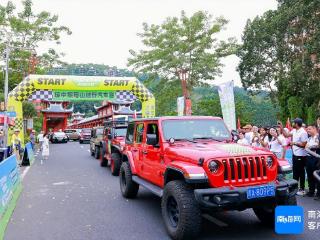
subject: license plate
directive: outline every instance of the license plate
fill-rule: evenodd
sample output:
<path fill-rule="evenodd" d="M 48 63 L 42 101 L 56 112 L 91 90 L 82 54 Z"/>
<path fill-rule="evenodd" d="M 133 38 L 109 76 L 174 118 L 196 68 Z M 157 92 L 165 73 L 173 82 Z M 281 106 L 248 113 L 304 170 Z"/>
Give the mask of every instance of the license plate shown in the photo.
<path fill-rule="evenodd" d="M 260 198 L 266 197 L 275 196 L 275 187 L 272 185 L 268 185 L 266 186 L 261 186 L 249 188 L 247 191 L 247 199 L 251 199 Z"/>

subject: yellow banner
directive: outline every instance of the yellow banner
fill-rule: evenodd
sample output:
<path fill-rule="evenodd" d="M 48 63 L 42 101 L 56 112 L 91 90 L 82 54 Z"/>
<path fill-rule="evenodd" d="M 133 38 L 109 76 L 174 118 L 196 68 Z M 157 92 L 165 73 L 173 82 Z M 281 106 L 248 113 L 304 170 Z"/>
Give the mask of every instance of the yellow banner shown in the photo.
<path fill-rule="evenodd" d="M 33 82 L 35 89 L 70 90 L 127 90 L 131 90 L 136 80 L 135 78 L 126 77 L 120 78 L 122 77 L 112 78 L 114 77 L 92 76 L 66 76 L 60 75 L 62 76 L 46 75 L 30 75 L 28 78 Z"/>

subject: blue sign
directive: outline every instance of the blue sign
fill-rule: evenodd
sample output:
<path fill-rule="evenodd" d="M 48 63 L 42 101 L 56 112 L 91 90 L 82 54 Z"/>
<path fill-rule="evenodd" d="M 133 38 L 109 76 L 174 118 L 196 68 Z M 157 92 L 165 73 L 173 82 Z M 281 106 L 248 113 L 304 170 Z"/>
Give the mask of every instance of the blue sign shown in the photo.
<path fill-rule="evenodd" d="M 275 210 L 275 232 L 278 234 L 301 234 L 303 233 L 304 223 L 304 215 L 303 208 L 299 206 L 277 206 Z"/>
<path fill-rule="evenodd" d="M 25 146 L 25 150 L 24 154 L 27 154 L 27 157 L 29 161 L 29 165 L 31 165 L 34 161 L 35 159 L 33 150 L 31 142 L 27 143 Z"/>
<path fill-rule="evenodd" d="M 10 111 L 12 112 L 0 112 L 0 115 L 7 115 L 9 117 L 16 117 L 16 112 L 14 111 Z"/>
<path fill-rule="evenodd" d="M 0 221 L 14 195 L 17 188 L 20 182 L 20 175 L 19 168 L 17 164 L 16 156 L 14 155 L 13 155 L 8 158 L 4 160 L 0 163 Z"/>
<path fill-rule="evenodd" d="M 7 112 L 7 116 L 10 117 L 16 117 L 16 112 L 14 111 L 12 112 Z"/>

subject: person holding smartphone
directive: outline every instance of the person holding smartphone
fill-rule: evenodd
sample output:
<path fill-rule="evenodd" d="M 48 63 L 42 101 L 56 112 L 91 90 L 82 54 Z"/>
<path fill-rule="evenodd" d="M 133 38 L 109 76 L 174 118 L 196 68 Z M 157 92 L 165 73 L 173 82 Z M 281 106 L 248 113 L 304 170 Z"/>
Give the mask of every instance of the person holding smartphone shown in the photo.
<path fill-rule="evenodd" d="M 278 159 L 284 159 L 285 155 L 286 140 L 282 134 L 278 134 L 277 130 L 274 128 L 270 128 L 270 133 L 272 137 L 270 141 L 269 140 L 269 145 L 270 151 L 276 155 Z"/>

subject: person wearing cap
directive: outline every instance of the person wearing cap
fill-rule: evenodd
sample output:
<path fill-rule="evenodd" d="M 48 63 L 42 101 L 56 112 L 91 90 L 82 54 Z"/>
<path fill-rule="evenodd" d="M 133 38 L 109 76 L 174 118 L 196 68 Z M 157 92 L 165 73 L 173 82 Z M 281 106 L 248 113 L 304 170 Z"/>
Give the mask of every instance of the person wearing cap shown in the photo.
<path fill-rule="evenodd" d="M 12 146 L 12 150 L 13 152 L 16 156 L 17 161 L 20 166 L 21 164 L 21 160 L 22 160 L 20 155 L 21 147 L 21 140 L 19 136 L 20 131 L 17 127 L 14 131 L 14 135 L 13 133 L 11 140 Z"/>
<path fill-rule="evenodd" d="M 303 196 L 306 194 L 305 189 L 305 170 L 307 159 L 307 153 L 305 149 L 308 139 L 308 135 L 304 128 L 302 127 L 303 125 L 303 120 L 300 118 L 295 118 L 294 121 L 293 128 L 294 128 L 291 132 L 287 132 L 283 131 L 285 137 L 292 137 L 292 141 L 290 144 L 292 147 L 293 154 L 292 159 L 293 167 L 292 165 L 293 173 L 293 179 L 300 181 L 300 188 L 298 192 L 297 191 L 297 195 Z M 283 130 L 283 127 L 281 123 L 279 123 L 279 127 Z"/>

